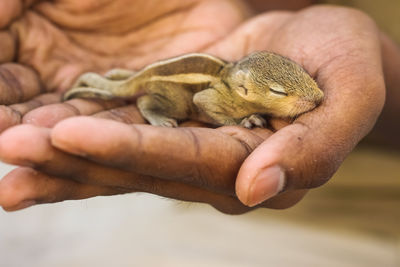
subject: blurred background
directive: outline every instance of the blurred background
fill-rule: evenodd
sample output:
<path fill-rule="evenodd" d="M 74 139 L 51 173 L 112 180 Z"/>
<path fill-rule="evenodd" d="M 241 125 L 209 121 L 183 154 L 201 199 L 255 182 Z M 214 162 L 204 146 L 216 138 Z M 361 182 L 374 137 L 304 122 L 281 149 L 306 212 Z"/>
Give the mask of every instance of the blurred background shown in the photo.
<path fill-rule="evenodd" d="M 179 202 L 145 194 L 132 194 L 114 197 L 99 197 L 94 199 L 39 206 L 15 213 L 0 212 L 0 266 L 14 267 L 21 266 L 43 267 L 52 266 L 241 266 L 344 266 L 353 267 L 400 266 L 400 153 L 363 145 L 359 147 L 350 155 L 337 173 L 328 184 L 309 193 L 303 201 L 287 211 L 259 210 L 240 216 L 223 215 L 207 205 Z M 1 177 L 12 167 L 1 165 Z"/>
<path fill-rule="evenodd" d="M 231 216 L 222 214 L 207 205 L 183 203 L 145 194 L 131 194 L 113 197 L 101 197 L 80 201 L 71 201 L 55 204 L 33 207 L 23 211 L 12 213 L 0 212 L 0 266 L 12 267 L 27 266 L 37 267 L 58 266 L 228 266 L 318 266 L 353 267 L 400 266 L 400 150 L 394 151 L 363 144 L 352 153 L 328 184 L 309 193 L 304 200 L 290 210 L 259 210 L 240 216 Z M 355 6 L 371 14 L 382 28 L 399 42 L 400 38 L 400 0 L 375 1 L 371 0 L 335 1 L 328 0 L 324 2 Z M 12 167 L 0 163 L 0 177 L 4 176 Z"/>

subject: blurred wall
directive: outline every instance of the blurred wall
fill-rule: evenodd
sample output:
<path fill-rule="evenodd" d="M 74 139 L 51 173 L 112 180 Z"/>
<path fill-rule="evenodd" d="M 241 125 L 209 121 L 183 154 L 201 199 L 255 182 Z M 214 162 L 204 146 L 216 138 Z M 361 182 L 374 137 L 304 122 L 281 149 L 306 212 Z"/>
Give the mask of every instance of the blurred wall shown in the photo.
<path fill-rule="evenodd" d="M 331 4 L 338 4 L 348 6 L 355 7 L 362 10 L 367 13 L 374 18 L 377 23 L 382 30 L 387 33 L 393 38 L 400 44 L 400 0 L 383 0 L 379 1 L 373 0 L 323 0 L 319 2 Z"/>
<path fill-rule="evenodd" d="M 283 0 L 247 0 L 246 2 L 250 4 L 253 8 L 259 12 L 264 12 L 269 10 L 278 9 L 296 10 L 304 8 L 314 3 L 331 4 L 341 5 L 358 8 L 369 14 L 377 23 L 382 30 L 387 33 L 400 44 L 400 0 L 383 0 L 379 1 L 373 0 Z"/>

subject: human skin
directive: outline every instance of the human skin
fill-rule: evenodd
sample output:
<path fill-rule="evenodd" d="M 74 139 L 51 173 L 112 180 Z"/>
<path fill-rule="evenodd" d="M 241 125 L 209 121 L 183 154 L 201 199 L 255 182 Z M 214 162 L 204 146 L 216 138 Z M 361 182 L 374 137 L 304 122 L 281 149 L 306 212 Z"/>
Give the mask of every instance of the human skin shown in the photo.
<path fill-rule="evenodd" d="M 252 8 L 256 13 L 261 13 L 267 11 L 279 9 L 282 10 L 298 10 L 309 6 L 312 4 L 314 4 L 318 1 L 314 0 L 287 0 L 283 1 L 279 0 L 267 0 L 269 1 L 261 0 L 246 0 L 246 1 Z"/>
<path fill-rule="evenodd" d="M 400 124 L 398 123 L 400 111 L 400 104 L 399 106 L 400 98 L 400 47 L 392 40 L 387 36 L 381 33 L 381 42 L 382 56 L 385 60 L 383 62 L 383 67 L 385 79 L 385 84 L 387 89 L 385 105 L 377 123 L 372 131 L 366 138 L 366 142 L 388 148 L 393 149 L 400 150 L 400 139 L 398 138 L 400 135 Z"/>
<path fill-rule="evenodd" d="M 181 9 L 176 1 L 177 12 L 162 10 L 164 21 L 157 25 L 141 22 L 134 26 L 123 29 L 106 15 L 110 8 L 100 13 L 105 17 L 103 21 L 81 1 L 58 1 L 64 4 L 55 9 L 53 4 L 45 2 L 34 8 L 43 15 L 39 18 L 28 12 L 20 22 L 12 24 L 11 31 L 19 36 L 18 61 L 34 68 L 35 72 L 25 67 L 20 67 L 22 83 L 31 86 L 22 87 L 25 93 L 11 97 L 10 81 L 4 81 L 0 95 L 10 103 L 25 100 L 43 91 L 61 91 L 67 88 L 78 74 L 89 70 L 103 72 L 113 67 L 138 68 L 157 59 L 193 51 L 207 52 L 228 60 L 236 60 L 255 50 L 268 50 L 284 55 L 298 62 L 314 77 L 325 93 L 325 100 L 320 107 L 299 117 L 291 124 L 276 119 L 271 121 L 272 130 L 264 129 L 249 130 L 237 127 L 166 129 L 145 125 L 135 106 L 119 102 L 105 103 L 100 101 L 72 100 L 66 103 L 47 105 L 59 101 L 53 94 L 39 96 L 42 101 L 3 108 L 3 127 L 19 123 L 19 113 L 23 115 L 22 121 L 29 124 L 11 128 L 0 135 L 0 156 L 3 161 L 21 166 L 4 177 L 0 183 L 0 205 L 7 210 L 17 210 L 39 203 L 46 203 L 131 192 L 147 192 L 181 200 L 207 203 L 226 213 L 243 213 L 256 207 L 275 208 L 287 208 L 298 202 L 309 189 L 322 185 L 331 177 L 351 150 L 372 128 L 383 106 L 385 92 L 381 45 L 381 34 L 371 19 L 357 10 L 327 6 L 315 6 L 296 12 L 270 12 L 247 20 L 249 13 L 238 10 L 237 2 L 223 1 L 193 1 L 191 6 Z M 73 21 L 63 12 L 72 8 L 83 10 L 80 17 L 75 15 Z M 134 16 L 127 12 L 116 16 L 124 26 Z M 58 29 L 52 29 L 44 19 L 57 20 Z M 113 5 L 123 5 L 127 0 L 113 0 Z M 278 191 L 282 176 L 285 184 L 282 193 Z M 154 8 L 167 8 L 160 4 L 148 9 L 155 15 Z M 13 51 L 12 39 L 4 51 Z M 2 55 L 4 63 L 15 57 Z M 84 29 L 77 30 L 78 25 L 89 25 Z M 185 28 L 181 28 L 182 18 L 186 19 Z M 72 117 L 79 114 L 93 117 Z M 213 12 L 224 15 L 213 17 Z"/>

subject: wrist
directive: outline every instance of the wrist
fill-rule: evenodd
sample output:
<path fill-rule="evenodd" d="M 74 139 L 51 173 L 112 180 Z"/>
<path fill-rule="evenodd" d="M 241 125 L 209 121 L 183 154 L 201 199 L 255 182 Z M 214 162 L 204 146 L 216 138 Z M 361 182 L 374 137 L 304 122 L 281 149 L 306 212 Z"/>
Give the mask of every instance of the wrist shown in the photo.
<path fill-rule="evenodd" d="M 398 117 L 400 113 L 400 47 L 391 39 L 386 35 L 382 33 L 381 36 L 381 41 L 382 59 L 386 90 L 386 99 L 384 108 L 374 128 L 367 138 L 367 141 L 377 144 L 389 146 L 393 148 L 400 149 L 400 139 L 398 138 L 400 135 L 400 125 L 398 122 Z"/>

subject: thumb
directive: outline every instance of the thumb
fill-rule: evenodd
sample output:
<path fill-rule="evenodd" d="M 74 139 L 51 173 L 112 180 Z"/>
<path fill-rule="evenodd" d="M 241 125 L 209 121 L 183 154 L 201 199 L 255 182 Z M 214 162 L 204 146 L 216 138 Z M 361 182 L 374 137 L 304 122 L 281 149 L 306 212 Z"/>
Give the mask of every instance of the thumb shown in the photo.
<path fill-rule="evenodd" d="M 382 79 L 375 75 L 377 82 L 366 85 L 355 81 L 352 86 L 333 86 L 337 88 L 346 88 L 342 90 L 329 90 L 326 98 L 322 105 L 316 109 L 299 117 L 294 123 L 279 130 L 257 147 L 244 162 L 240 168 L 236 182 L 236 193 L 238 197 L 245 205 L 252 206 L 259 204 L 283 191 L 314 188 L 323 184 L 333 175 L 345 158 L 356 145 L 372 128 L 382 108 L 384 97 L 384 88 Z M 354 92 L 362 92 L 362 95 L 353 93 L 348 95 L 347 90 Z M 348 97 L 341 97 L 344 93 Z"/>
<path fill-rule="evenodd" d="M 327 181 L 337 169 L 344 158 L 354 145 L 343 146 L 343 147 L 338 146 L 330 152 L 322 143 L 317 140 L 318 136 L 313 136 L 312 130 L 306 125 L 299 123 L 295 123 L 280 130 L 265 141 L 258 147 L 253 152 L 245 161 L 240 169 L 236 183 L 236 192 L 239 198 L 245 205 L 252 206 L 259 204 L 283 191 L 298 189 L 303 189 L 316 187 L 321 185 Z"/>
<path fill-rule="evenodd" d="M 356 48 L 341 45 L 339 50 L 331 52 L 335 55 L 329 62 L 320 66 L 316 63 L 317 69 L 316 79 L 319 85 L 324 89 L 325 99 L 319 107 L 297 118 L 294 123 L 279 130 L 261 144 L 244 162 L 239 171 L 236 182 L 236 193 L 238 197 L 245 205 L 252 206 L 259 204 L 283 191 L 314 188 L 323 184 L 333 175 L 345 158 L 356 145 L 372 128 L 382 109 L 385 97 L 385 91 L 379 46 L 374 38 L 359 41 Z M 343 55 L 351 55 L 355 51 L 361 55 L 356 57 Z M 343 50 L 348 51 L 343 54 Z"/>
<path fill-rule="evenodd" d="M 339 102 L 333 94 L 329 95 L 322 105 L 316 109 L 298 118 L 294 123 L 279 130 L 257 147 L 244 162 L 240 168 L 236 182 L 236 193 L 238 197 L 245 205 L 252 206 L 259 204 L 283 191 L 314 188 L 323 184 L 333 175 L 345 158 L 355 146 L 370 130 L 374 124 L 382 106 L 384 95 L 382 88 L 385 88 L 381 85 L 372 90 L 364 89 L 364 97 L 355 96 L 343 98 Z M 352 103 L 359 103 L 354 108 L 349 108 Z M 340 96 L 338 89 L 335 93 Z M 357 97 L 357 102 L 353 97 Z"/>

